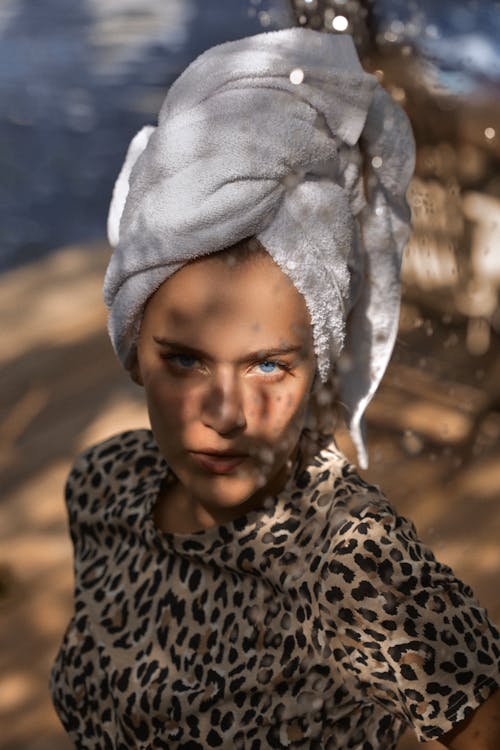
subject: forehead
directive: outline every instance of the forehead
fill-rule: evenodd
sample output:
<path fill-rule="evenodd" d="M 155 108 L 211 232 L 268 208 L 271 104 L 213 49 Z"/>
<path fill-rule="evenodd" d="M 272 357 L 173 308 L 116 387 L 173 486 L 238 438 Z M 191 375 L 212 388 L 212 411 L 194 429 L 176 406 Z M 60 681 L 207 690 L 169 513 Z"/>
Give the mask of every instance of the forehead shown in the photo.
<path fill-rule="evenodd" d="M 175 331 L 177 337 L 184 335 L 191 338 L 223 337 L 228 344 L 228 337 L 239 338 L 248 343 L 267 346 L 269 337 L 273 339 L 273 343 L 310 342 L 312 334 L 309 313 L 303 297 L 297 290 L 288 276 L 282 271 L 268 254 L 264 253 L 236 262 L 231 254 L 207 256 L 186 265 L 163 283 L 146 307 L 143 324 L 163 327 L 163 333 Z"/>

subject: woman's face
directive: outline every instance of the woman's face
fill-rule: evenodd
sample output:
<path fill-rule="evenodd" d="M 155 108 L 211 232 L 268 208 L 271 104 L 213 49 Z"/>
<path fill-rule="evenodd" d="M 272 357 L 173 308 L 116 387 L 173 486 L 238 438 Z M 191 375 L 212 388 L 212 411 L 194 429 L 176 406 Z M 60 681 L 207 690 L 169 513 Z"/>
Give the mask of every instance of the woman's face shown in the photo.
<path fill-rule="evenodd" d="M 183 267 L 166 281 L 150 299 L 145 310 L 138 342 L 137 362 L 131 376 L 144 387 L 152 429 L 162 454 L 177 477 L 184 496 L 192 508 L 200 504 L 215 521 L 237 517 L 242 512 L 261 505 L 266 497 L 283 487 L 303 426 L 316 365 L 310 319 L 304 300 L 289 279 L 266 252 L 236 263 L 225 253 L 206 256 Z M 212 455 L 220 452 L 232 454 L 224 457 Z"/>

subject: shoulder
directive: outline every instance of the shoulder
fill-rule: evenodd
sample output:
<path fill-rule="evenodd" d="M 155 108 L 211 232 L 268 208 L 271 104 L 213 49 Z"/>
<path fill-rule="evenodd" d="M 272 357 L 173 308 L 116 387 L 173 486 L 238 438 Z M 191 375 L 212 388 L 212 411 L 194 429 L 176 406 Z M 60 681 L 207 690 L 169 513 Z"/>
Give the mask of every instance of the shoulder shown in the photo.
<path fill-rule="evenodd" d="M 413 523 L 397 512 L 378 487 L 361 478 L 354 467 L 346 461 L 337 473 L 324 482 L 325 504 L 329 517 L 328 562 L 322 571 L 320 595 L 327 621 L 335 635 L 336 661 L 348 679 L 353 678 L 358 689 L 375 702 L 410 721 L 422 742 L 440 736 L 498 687 L 499 633 L 469 587 L 456 576 L 451 568 L 437 559 L 432 551 L 419 537 Z"/>
<path fill-rule="evenodd" d="M 69 472 L 67 484 L 73 487 L 92 487 L 97 488 L 107 479 L 118 478 L 122 472 L 132 469 L 140 471 L 143 463 L 149 464 L 157 457 L 158 451 L 152 432 L 148 429 L 125 430 L 85 449 L 75 460 Z"/>
<path fill-rule="evenodd" d="M 368 599 L 373 609 L 377 609 L 377 617 L 384 618 L 389 614 L 401 617 L 416 616 L 415 602 L 424 609 L 428 603 L 437 612 L 442 613 L 451 606 L 460 607 L 472 600 L 474 595 L 470 587 L 457 578 L 449 565 L 436 559 L 433 550 L 420 538 L 413 522 L 399 513 L 377 486 L 366 481 L 358 474 L 355 467 L 345 462 L 340 473 L 330 481 L 330 493 L 326 504 L 328 527 L 328 567 L 331 577 L 325 577 L 334 586 L 342 586 L 342 600 L 355 608 Z"/>
<path fill-rule="evenodd" d="M 344 568 L 340 563 L 351 565 L 351 578 L 358 578 L 363 571 L 369 571 L 374 578 L 380 577 L 379 585 L 400 585 L 404 588 L 416 582 L 412 576 L 418 569 L 421 574 L 429 570 L 429 564 L 436 571 L 447 575 L 451 572 L 446 565 L 438 564 L 431 549 L 420 539 L 414 524 L 411 520 L 400 514 L 378 486 L 365 480 L 335 447 L 327 459 L 322 461 L 322 469 L 317 478 L 311 497 L 316 516 L 321 522 L 322 533 L 329 541 L 328 553 L 331 569 Z"/>
<path fill-rule="evenodd" d="M 359 559 L 366 554 L 382 557 L 392 552 L 395 557 L 411 555 L 410 547 L 419 543 L 416 530 L 412 522 L 399 514 L 379 487 L 363 478 L 332 441 L 317 452 L 305 471 L 298 478 L 297 485 L 305 496 L 304 506 L 308 518 L 313 517 L 322 536 L 329 539 L 328 555 L 343 555 L 348 550 Z M 391 552 L 395 546 L 399 550 Z"/>
<path fill-rule="evenodd" d="M 337 481 L 332 502 L 332 523 L 336 541 L 342 546 L 349 540 L 350 548 L 356 550 L 355 561 L 362 567 L 375 567 L 380 574 L 382 562 L 384 566 L 384 579 L 389 584 L 399 577 L 405 578 L 413 570 L 426 563 L 436 563 L 432 550 L 420 539 L 414 523 L 408 518 L 401 515 L 379 487 L 363 479 L 352 465 L 346 463 L 343 469 L 341 479 Z M 395 577 L 387 576 L 387 569 L 394 567 Z M 448 572 L 447 566 L 441 565 L 441 570 Z"/>
<path fill-rule="evenodd" d="M 378 486 L 364 479 L 355 468 L 332 442 L 315 457 L 315 465 L 317 466 L 316 481 L 312 484 L 313 496 L 329 523 L 331 532 L 342 534 L 356 529 L 359 534 L 363 535 L 378 528 L 380 533 L 404 526 L 412 533 L 414 532 L 413 524 L 405 518 L 399 516 L 393 506 Z"/>

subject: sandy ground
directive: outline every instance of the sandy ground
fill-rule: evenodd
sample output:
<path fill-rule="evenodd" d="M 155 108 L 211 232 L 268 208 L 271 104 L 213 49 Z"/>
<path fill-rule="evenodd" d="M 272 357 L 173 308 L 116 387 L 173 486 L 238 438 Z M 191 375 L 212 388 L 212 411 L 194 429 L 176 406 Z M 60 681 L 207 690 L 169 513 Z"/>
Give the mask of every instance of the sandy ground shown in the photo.
<path fill-rule="evenodd" d="M 66 249 L 35 265 L 0 277 L 0 319 L 3 327 L 0 348 L 0 468 L 2 472 L 0 508 L 0 742 L 2 750 L 69 750 L 70 746 L 53 711 L 47 689 L 48 673 L 72 606 L 72 563 L 62 493 L 65 477 L 74 455 L 87 445 L 127 427 L 148 426 L 140 390 L 127 380 L 116 362 L 105 331 L 105 315 L 101 301 L 101 281 L 108 254 L 106 245 Z M 497 624 L 500 620 L 499 576 L 500 572 L 500 505 L 497 498 L 500 481 L 500 368 L 497 337 L 486 354 L 474 357 L 466 352 L 464 323 L 452 315 L 424 314 L 407 296 L 404 303 L 398 343 L 386 379 L 369 411 L 371 468 L 364 475 L 381 485 L 401 513 L 410 516 L 440 559 L 472 585 L 479 598 Z M 412 750 L 421 746 L 407 733 L 397 750 Z M 343 429 L 337 434 L 342 448 L 353 458 L 352 448 Z M 436 742 L 424 746 L 438 749 Z"/>

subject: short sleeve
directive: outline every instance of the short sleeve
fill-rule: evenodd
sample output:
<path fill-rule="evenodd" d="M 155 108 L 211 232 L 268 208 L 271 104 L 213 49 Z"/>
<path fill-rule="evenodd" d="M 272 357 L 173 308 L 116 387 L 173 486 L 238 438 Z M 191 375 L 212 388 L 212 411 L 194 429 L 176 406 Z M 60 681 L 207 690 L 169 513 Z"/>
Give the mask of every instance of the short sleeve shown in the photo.
<path fill-rule="evenodd" d="M 413 727 L 420 741 L 435 739 L 449 730 L 495 691 L 500 683 L 499 633 L 475 598 L 471 589 L 455 577 L 451 569 L 437 561 L 430 549 L 419 540 L 412 522 L 396 514 L 384 497 L 380 496 L 377 501 L 365 505 L 362 511 L 345 516 L 335 532 L 324 596 L 336 629 L 334 658 L 350 684 L 354 683 L 363 699 L 383 706 L 390 713 Z"/>

